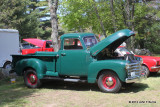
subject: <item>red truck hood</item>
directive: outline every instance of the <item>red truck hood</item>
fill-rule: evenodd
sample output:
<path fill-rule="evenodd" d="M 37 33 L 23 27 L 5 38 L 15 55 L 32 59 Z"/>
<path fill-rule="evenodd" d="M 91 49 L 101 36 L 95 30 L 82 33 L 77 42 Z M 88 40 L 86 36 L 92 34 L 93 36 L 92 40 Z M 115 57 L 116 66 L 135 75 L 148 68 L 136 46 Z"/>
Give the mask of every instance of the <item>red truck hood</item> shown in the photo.
<path fill-rule="evenodd" d="M 135 56 L 140 57 L 143 59 L 145 58 L 146 59 L 151 59 L 160 60 L 160 57 L 148 56 L 139 55 L 135 55 Z"/>
<path fill-rule="evenodd" d="M 43 45 L 45 41 L 43 40 L 38 39 L 34 38 L 29 38 L 27 39 L 22 39 L 25 41 L 30 43 L 39 47 L 43 47 Z"/>

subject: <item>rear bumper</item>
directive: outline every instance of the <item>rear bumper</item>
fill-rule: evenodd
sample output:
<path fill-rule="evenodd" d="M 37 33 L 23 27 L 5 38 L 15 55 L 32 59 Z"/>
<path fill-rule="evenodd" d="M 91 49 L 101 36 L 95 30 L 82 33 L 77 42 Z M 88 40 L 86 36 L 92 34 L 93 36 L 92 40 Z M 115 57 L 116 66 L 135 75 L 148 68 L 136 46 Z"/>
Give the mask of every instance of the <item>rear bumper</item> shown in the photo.
<path fill-rule="evenodd" d="M 147 78 L 145 74 L 144 74 L 140 76 L 130 77 L 132 78 L 126 78 L 126 81 L 124 82 L 129 83 L 133 83 L 139 81 L 143 80 L 141 79 L 146 79 Z"/>
<path fill-rule="evenodd" d="M 155 66 L 151 67 L 151 72 L 156 72 L 160 71 L 160 66 Z"/>

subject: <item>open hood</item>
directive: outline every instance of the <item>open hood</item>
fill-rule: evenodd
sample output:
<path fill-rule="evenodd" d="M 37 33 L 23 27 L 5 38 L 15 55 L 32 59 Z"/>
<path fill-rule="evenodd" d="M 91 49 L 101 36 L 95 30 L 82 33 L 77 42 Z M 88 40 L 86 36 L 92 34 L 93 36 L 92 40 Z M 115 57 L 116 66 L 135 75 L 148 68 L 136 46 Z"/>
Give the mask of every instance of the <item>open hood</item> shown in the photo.
<path fill-rule="evenodd" d="M 126 40 L 130 37 L 136 34 L 132 31 L 128 29 L 124 29 L 119 31 L 118 31 L 111 35 L 106 38 L 95 45 L 90 49 L 90 51 L 93 57 L 94 56 L 95 56 L 102 51 L 102 50 L 107 48 L 111 51 L 113 51 L 119 46 Z"/>
<path fill-rule="evenodd" d="M 34 45 L 38 46 L 39 47 L 43 47 L 43 45 L 45 41 L 43 40 L 38 39 L 34 38 L 30 38 L 26 39 L 22 39 L 25 41 Z"/>

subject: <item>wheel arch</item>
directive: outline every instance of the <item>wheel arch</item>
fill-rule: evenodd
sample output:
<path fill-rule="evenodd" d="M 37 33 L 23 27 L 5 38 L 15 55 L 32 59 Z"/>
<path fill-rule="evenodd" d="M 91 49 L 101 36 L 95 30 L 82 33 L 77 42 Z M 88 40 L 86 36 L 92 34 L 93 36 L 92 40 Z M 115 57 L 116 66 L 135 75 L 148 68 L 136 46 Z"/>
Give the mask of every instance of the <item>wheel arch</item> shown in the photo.
<path fill-rule="evenodd" d="M 142 66 L 145 66 L 149 69 L 148 65 L 145 63 L 143 63 Z"/>
<path fill-rule="evenodd" d="M 11 61 L 7 60 L 5 63 L 4 61 L 3 68 L 5 68 L 6 64 L 9 63 L 11 64 Z"/>
<path fill-rule="evenodd" d="M 96 79 L 98 79 L 101 74 L 105 72 L 112 72 L 116 74 L 118 78 L 119 78 L 118 74 L 113 70 L 109 69 L 103 69 L 99 71 L 97 76 Z"/>
<path fill-rule="evenodd" d="M 42 63 L 44 62 L 39 59 L 33 58 L 30 59 L 25 59 L 18 61 L 16 65 L 15 70 L 18 75 L 23 75 L 25 70 L 30 69 L 34 69 L 37 74 L 38 78 L 41 79 L 42 79 L 47 70 L 45 63 Z"/>
<path fill-rule="evenodd" d="M 22 71 L 22 75 L 24 75 L 25 71 L 29 70 L 30 69 L 35 71 L 36 73 L 36 70 L 34 68 L 30 67 L 25 67 Z"/>

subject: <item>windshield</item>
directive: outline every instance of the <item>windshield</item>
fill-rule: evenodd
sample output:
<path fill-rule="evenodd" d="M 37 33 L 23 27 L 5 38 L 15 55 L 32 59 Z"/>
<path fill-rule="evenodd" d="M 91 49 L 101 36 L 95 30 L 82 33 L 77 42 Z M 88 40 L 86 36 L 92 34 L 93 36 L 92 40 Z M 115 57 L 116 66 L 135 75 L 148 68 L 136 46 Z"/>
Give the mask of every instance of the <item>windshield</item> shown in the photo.
<path fill-rule="evenodd" d="M 124 47 L 119 47 L 114 51 L 117 52 L 119 56 L 124 56 L 126 54 L 131 54 L 131 52 Z"/>
<path fill-rule="evenodd" d="M 85 44 L 88 49 L 89 46 L 89 48 L 95 45 L 96 43 L 97 45 L 97 40 L 95 36 L 88 36 L 83 38 Z"/>

